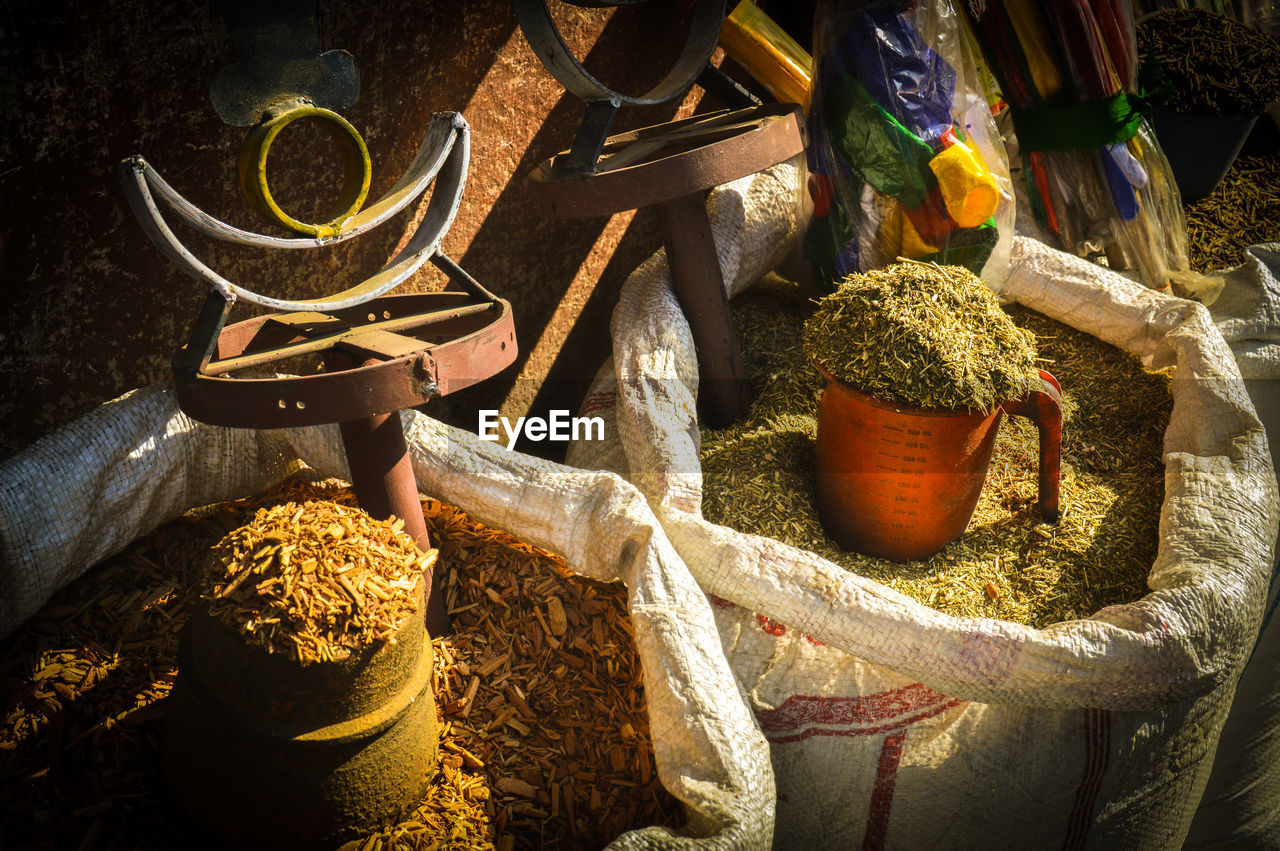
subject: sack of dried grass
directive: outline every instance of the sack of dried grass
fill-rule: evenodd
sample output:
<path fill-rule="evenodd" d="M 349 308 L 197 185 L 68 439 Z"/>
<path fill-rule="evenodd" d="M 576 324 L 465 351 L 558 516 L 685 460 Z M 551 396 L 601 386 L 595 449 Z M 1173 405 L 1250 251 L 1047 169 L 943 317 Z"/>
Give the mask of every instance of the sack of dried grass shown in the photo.
<path fill-rule="evenodd" d="M 811 552 L 704 521 L 694 407 L 696 369 L 685 321 L 660 269 L 638 269 L 624 289 L 614 316 L 614 354 L 588 395 L 621 444 L 578 443 L 570 450 L 570 464 L 615 469 L 641 487 L 682 559 L 715 603 L 716 627 L 770 749 L 779 798 L 774 836 L 781 847 L 1000 845 L 1015 837 L 1019 847 L 1176 847 L 1187 833 L 1238 675 L 1257 634 L 1280 510 L 1264 435 L 1228 350 L 1202 307 L 1145 289 L 1099 267 L 1025 239 L 1015 239 L 1012 268 L 1003 296 L 1136 355 L 1150 369 L 1174 367 L 1172 412 L 1163 447 L 1164 484 L 1159 544 L 1142 599 L 1036 628 L 995 618 L 947 616 L 872 580 L 852 574 Z M 722 252 L 731 297 L 754 281 L 738 274 L 732 253 Z M 598 400 L 613 392 L 612 411 Z"/>

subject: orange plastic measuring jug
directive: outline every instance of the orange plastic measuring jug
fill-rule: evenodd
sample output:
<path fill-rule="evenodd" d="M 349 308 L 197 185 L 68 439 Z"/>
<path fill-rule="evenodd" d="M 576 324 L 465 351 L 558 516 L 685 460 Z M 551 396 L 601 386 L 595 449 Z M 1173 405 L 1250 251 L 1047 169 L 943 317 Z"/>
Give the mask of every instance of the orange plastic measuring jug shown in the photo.
<path fill-rule="evenodd" d="M 1045 522 L 1057 521 L 1062 416 L 1060 384 L 1050 373 L 1040 370 L 1041 388 L 1006 402 L 990 413 L 916 408 L 874 399 L 836 378 L 818 365 L 827 382 L 820 401 L 816 450 L 816 494 L 820 518 L 825 530 L 842 548 L 899 562 L 928 558 L 963 533 L 975 509 L 988 470 L 994 442 L 1004 413 L 1027 417 L 1037 425 L 1039 436 L 1039 509 Z"/>

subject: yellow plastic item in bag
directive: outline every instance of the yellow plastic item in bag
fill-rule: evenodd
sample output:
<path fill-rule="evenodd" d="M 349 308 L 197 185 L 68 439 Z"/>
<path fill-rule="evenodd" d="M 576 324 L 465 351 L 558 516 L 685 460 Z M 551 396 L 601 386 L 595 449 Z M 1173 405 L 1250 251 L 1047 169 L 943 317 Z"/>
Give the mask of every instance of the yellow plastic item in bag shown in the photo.
<path fill-rule="evenodd" d="M 978 227 L 995 213 L 999 200 L 999 192 L 994 178 L 975 151 L 962 143 L 957 141 L 932 158 L 928 164 L 937 178 L 947 212 L 961 228 Z"/>

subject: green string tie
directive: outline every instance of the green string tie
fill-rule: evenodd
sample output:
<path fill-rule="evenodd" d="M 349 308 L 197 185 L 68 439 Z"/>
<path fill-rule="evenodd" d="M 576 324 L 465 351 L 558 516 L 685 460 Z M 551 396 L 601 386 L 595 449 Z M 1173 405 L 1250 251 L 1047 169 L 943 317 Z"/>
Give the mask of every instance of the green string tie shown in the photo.
<path fill-rule="evenodd" d="M 1167 100 L 1172 94 L 1172 84 L 1163 80 L 1158 60 L 1150 57 L 1140 69 L 1138 93 L 1121 92 L 1105 98 L 1076 103 L 1051 104 L 1025 109 L 1011 108 L 1011 115 L 1020 146 L 1023 150 L 1058 151 L 1095 148 L 1127 141 L 1137 133 L 1144 117 L 1150 114 L 1153 107 Z"/>

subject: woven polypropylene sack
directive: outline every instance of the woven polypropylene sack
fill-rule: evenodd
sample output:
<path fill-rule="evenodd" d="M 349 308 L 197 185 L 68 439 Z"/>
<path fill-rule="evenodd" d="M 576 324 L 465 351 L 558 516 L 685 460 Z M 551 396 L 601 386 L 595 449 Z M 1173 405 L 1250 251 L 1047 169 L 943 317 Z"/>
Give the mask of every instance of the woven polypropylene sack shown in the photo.
<path fill-rule="evenodd" d="M 614 474 L 579 470 L 512 452 L 412 411 L 402 417 L 420 489 L 460 507 L 480 521 L 563 555 L 570 568 L 598 580 L 626 582 L 628 607 L 640 659 L 658 776 L 684 806 L 689 821 L 679 836 L 660 826 L 628 832 L 612 843 L 614 848 L 767 848 L 770 842 L 776 797 L 766 743 L 752 721 L 747 701 L 728 668 L 706 599 L 668 540 L 641 493 Z M 276 484 L 301 461 L 321 475 L 350 478 L 336 426 L 270 431 L 227 429 L 202 425 L 180 413 L 172 386 L 165 381 L 123 396 L 32 445 L 0 466 L 0 638 L 8 634 L 61 587 L 104 558 L 191 508 L 259 493 Z"/>
<path fill-rule="evenodd" d="M 712 599 L 722 643 L 771 749 L 778 798 L 777 847 L 992 847 L 1013 841 L 1019 847 L 1176 847 L 1185 835 L 1202 790 L 1236 682 L 1259 629 L 1278 517 L 1276 486 L 1264 434 L 1228 348 L 1202 306 L 1157 293 L 1080 259 L 1019 237 L 1002 295 L 1137 355 L 1149 369 L 1174 366 L 1174 405 L 1164 442 L 1165 486 L 1158 553 L 1148 578 L 1150 593 L 1134 604 L 1108 607 L 1087 618 L 1036 629 L 998 620 L 951 618 L 803 550 L 708 523 L 700 517 L 701 480 L 695 415 L 696 368 L 687 324 L 670 294 L 665 266 L 643 267 L 626 283 L 613 319 L 614 354 L 591 391 L 614 395 L 617 448 L 586 442 L 570 447 L 569 463 L 624 471 L 647 496 L 672 543 Z M 730 297 L 752 283 L 734 259 L 742 250 L 721 246 Z M 785 216 L 785 211 L 767 204 L 748 208 L 747 218 Z M 785 233 L 782 218 L 775 227 L 753 226 L 752 232 Z"/>
<path fill-rule="evenodd" d="M 576 469 L 513 452 L 415 412 L 404 413 L 405 432 L 420 490 L 449 501 L 480 521 L 563 556 L 569 568 L 599 581 L 621 580 L 628 586 L 628 609 L 640 658 L 657 771 L 664 786 L 683 803 L 688 821 L 680 836 L 660 826 L 631 831 L 609 846 L 618 849 L 768 848 L 772 837 L 775 795 L 767 745 L 752 721 L 747 699 L 732 675 L 719 643 L 709 604 L 638 490 L 613 473 Z M 289 438 L 301 458 L 326 475 L 348 476 L 336 428 L 293 431 Z"/>
<path fill-rule="evenodd" d="M 1271 849 L 1280 846 L 1280 676 L 1280 618 L 1275 617 L 1280 604 L 1280 564 L 1273 567 L 1263 625 L 1240 680 L 1215 754 L 1213 769 L 1184 846 L 1188 849 Z M 1209 307 L 1215 323 L 1235 355 L 1250 396 L 1267 430 L 1274 464 L 1280 444 L 1280 242 L 1247 248 L 1242 265 L 1225 272 L 1223 292 Z"/>
<path fill-rule="evenodd" d="M 0 638 L 37 611 L 54 592 L 99 561 L 188 509 L 260 492 L 284 476 L 290 461 L 281 433 L 211 428 L 195 422 L 179 412 L 171 384 L 160 383 L 124 394 L 66 425 L 0 464 Z"/>

